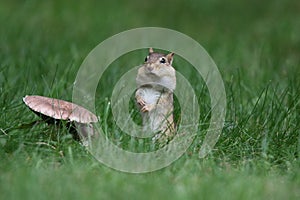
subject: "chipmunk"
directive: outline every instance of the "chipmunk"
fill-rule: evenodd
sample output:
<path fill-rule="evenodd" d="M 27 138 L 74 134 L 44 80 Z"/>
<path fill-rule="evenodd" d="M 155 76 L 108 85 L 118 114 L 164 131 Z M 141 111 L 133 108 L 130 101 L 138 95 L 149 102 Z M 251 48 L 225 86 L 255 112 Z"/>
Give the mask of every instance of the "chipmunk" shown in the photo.
<path fill-rule="evenodd" d="M 154 52 L 151 47 L 149 50 L 149 55 L 145 59 L 144 64 L 138 69 L 138 73 L 136 79 L 137 89 L 135 94 L 135 98 L 141 114 L 143 122 L 143 131 L 159 132 L 151 139 L 167 142 L 174 134 L 175 130 L 173 115 L 173 92 L 176 87 L 176 79 L 175 70 L 172 66 L 173 59 L 174 53 L 170 53 L 166 55 L 160 53 Z"/>

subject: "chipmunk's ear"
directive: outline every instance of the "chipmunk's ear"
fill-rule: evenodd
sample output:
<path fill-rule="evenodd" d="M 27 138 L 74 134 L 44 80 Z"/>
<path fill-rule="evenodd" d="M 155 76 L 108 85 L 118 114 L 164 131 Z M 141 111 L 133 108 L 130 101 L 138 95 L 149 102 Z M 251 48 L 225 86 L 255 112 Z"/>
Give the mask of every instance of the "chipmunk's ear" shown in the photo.
<path fill-rule="evenodd" d="M 154 52 L 152 47 L 150 48 L 149 49 L 149 53 L 153 53 Z"/>
<path fill-rule="evenodd" d="M 168 54 L 167 54 L 166 58 L 167 58 L 169 64 L 171 65 L 173 61 L 174 52 L 173 54 L 173 52 Z"/>

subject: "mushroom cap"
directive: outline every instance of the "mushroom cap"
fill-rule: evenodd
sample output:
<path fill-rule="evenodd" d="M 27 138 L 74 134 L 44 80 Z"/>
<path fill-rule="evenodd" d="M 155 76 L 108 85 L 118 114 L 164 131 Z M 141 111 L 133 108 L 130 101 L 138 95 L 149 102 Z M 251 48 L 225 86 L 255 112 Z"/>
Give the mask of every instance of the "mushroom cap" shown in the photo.
<path fill-rule="evenodd" d="M 73 121 L 81 123 L 89 123 L 96 122 L 98 121 L 97 116 L 88 110 L 80 106 L 70 102 L 62 100 L 47 97 L 34 95 L 32 96 L 28 96 L 28 95 L 23 98 L 23 102 L 32 110 L 37 113 L 59 120 L 66 120 Z"/>

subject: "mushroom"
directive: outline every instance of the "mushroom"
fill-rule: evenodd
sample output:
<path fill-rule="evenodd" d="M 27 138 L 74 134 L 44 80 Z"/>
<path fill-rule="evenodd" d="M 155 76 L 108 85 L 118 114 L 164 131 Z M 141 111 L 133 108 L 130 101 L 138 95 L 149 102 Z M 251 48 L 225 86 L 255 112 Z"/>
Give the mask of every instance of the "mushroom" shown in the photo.
<path fill-rule="evenodd" d="M 93 127 L 92 123 L 98 122 L 97 116 L 88 110 L 80 106 L 70 102 L 58 99 L 35 95 L 31 96 L 26 95 L 23 99 L 23 102 L 36 114 L 39 116 L 49 124 L 60 122 L 62 120 L 70 122 L 71 128 L 70 130 L 75 139 L 87 140 L 90 136 L 95 136 L 97 132 L 95 128 Z M 75 132 L 73 125 L 75 125 Z M 73 133 L 76 132 L 77 134 Z"/>

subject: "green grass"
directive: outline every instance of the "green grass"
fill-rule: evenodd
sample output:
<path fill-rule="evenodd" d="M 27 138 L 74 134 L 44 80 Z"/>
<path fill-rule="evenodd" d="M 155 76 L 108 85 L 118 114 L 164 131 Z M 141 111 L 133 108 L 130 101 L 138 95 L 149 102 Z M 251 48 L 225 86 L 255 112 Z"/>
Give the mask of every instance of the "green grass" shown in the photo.
<path fill-rule="evenodd" d="M 242 1 L 176 1 L 117 2 L 101 3 L 97 1 L 66 2 L 58 1 L 15 1 L 1 1 L 0 12 L 0 109 L 0 199 L 122 199 L 156 199 L 160 198 L 175 199 L 300 199 L 300 193 L 300 99 L 300 18 L 298 1 L 253 1 L 247 3 Z M 126 174 L 109 168 L 96 161 L 87 151 L 71 138 L 66 129 L 48 126 L 43 123 L 28 127 L 21 126 L 38 119 L 22 102 L 22 97 L 29 93 L 68 100 L 72 100 L 72 86 L 81 63 L 90 51 L 99 43 L 108 37 L 125 30 L 144 26 L 154 26 L 170 28 L 184 33 L 194 38 L 205 48 L 217 64 L 225 84 L 228 106 L 225 126 L 219 139 L 212 152 L 204 159 L 198 159 L 198 152 L 205 133 L 203 126 L 193 144 L 181 158 L 168 167 L 158 171 L 145 174 Z M 186 61 L 175 56 L 174 65 L 193 85 L 200 103 L 200 122 L 206 124 L 210 109 L 208 93 L 201 78 L 195 74 Z M 113 123 L 108 105 L 109 97 L 112 91 L 109 87 L 100 86 L 97 90 L 97 114 L 103 119 L 102 126 L 110 132 L 112 137 L 125 146 L 128 141 L 118 130 Z M 140 50 L 124 56 L 114 62 L 101 80 L 109 86 L 115 84 L 119 77 L 136 63 L 142 63 L 147 50 Z"/>

